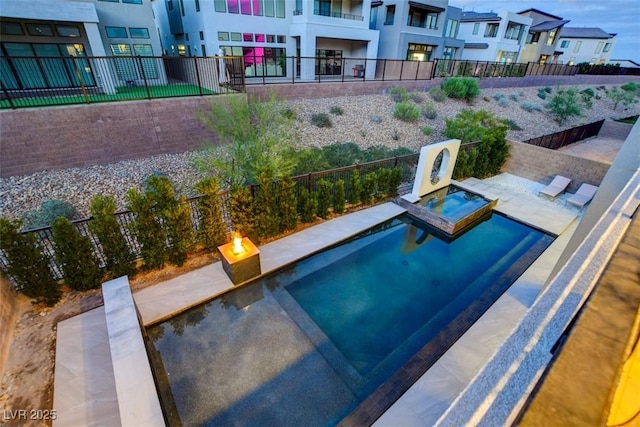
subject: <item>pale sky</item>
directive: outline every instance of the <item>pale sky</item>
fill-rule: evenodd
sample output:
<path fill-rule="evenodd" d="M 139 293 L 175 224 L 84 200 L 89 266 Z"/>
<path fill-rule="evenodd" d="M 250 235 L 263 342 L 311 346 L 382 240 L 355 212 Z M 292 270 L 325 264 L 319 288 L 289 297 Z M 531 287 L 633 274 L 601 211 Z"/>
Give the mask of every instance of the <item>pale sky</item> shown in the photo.
<path fill-rule="evenodd" d="M 450 0 L 449 5 L 461 8 L 465 11 L 472 10 L 478 12 L 495 12 L 504 10 L 516 13 L 527 9 L 534 8 L 570 21 L 566 27 L 598 27 L 609 33 L 616 33 L 616 40 L 611 59 L 630 59 L 640 63 L 640 0 Z"/>

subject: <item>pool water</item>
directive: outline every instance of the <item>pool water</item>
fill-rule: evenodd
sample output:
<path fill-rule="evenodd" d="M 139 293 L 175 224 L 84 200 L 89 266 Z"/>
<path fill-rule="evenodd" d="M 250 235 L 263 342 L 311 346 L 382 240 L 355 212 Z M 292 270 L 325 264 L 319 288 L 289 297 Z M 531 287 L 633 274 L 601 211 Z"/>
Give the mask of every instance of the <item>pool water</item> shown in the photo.
<path fill-rule="evenodd" d="M 173 408 L 182 425 L 332 425 L 337 423 L 407 363 L 419 360 L 423 373 L 504 292 L 552 241 L 552 237 L 500 215 L 495 214 L 449 244 L 435 237 L 428 226 L 406 215 L 385 223 L 270 276 L 234 290 L 149 329 L 148 334 L 159 357 L 151 357 L 157 377 L 170 386 L 169 400 L 163 398 L 165 410 Z M 408 379 L 403 386 L 408 387 L 417 377 Z"/>
<path fill-rule="evenodd" d="M 472 213 L 485 206 L 489 203 L 486 199 L 481 196 L 457 187 L 452 184 L 442 189 L 438 190 L 423 197 L 417 204 L 434 213 L 453 222 L 459 221 Z"/>

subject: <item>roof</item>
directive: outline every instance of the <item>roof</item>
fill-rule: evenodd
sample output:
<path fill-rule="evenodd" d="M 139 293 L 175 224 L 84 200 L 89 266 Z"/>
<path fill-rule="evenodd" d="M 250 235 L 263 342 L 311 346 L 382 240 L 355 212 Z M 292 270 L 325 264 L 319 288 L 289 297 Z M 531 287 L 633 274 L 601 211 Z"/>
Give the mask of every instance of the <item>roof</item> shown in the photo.
<path fill-rule="evenodd" d="M 550 31 L 557 28 L 562 26 L 571 21 L 569 20 L 560 20 L 558 21 L 545 21 L 531 27 L 530 26 L 530 31 L 534 32 L 549 31 Z"/>
<path fill-rule="evenodd" d="M 461 17 L 461 22 L 480 21 L 499 21 L 502 19 L 495 12 L 481 13 L 470 11 L 463 11 Z"/>
<path fill-rule="evenodd" d="M 408 1 L 409 5 L 412 6 L 424 9 L 431 12 L 435 12 L 439 13 L 445 11 L 446 9 L 439 7 L 422 3 L 414 1 Z"/>
<path fill-rule="evenodd" d="M 607 39 L 611 38 L 615 36 L 615 34 L 611 34 L 606 32 L 600 28 L 594 27 L 581 28 L 571 27 L 566 27 L 562 29 L 561 38 L 572 38 L 595 39 Z"/>
<path fill-rule="evenodd" d="M 517 13 L 520 14 L 524 14 L 528 12 L 534 12 L 540 14 L 542 14 L 551 18 L 553 18 L 557 20 L 562 20 L 562 18 L 558 16 L 553 15 L 545 12 L 538 9 L 533 8 L 530 8 Z"/>

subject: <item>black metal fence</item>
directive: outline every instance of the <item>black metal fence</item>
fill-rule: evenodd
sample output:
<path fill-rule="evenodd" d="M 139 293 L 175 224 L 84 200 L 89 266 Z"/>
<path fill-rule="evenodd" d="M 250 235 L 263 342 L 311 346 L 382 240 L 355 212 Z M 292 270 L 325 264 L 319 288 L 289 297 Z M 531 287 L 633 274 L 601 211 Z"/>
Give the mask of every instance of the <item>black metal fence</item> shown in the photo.
<path fill-rule="evenodd" d="M 577 127 L 531 139 L 524 141 L 525 143 L 542 147 L 556 150 L 564 146 L 592 137 L 597 136 L 605 120 L 600 121 L 591 123 Z"/>
<path fill-rule="evenodd" d="M 410 180 L 415 172 L 415 168 L 420 154 L 410 154 L 346 167 L 300 175 L 292 178 L 296 181 L 297 195 L 303 187 L 310 191 L 315 191 L 317 187 L 317 182 L 323 179 L 330 181 L 333 185 L 338 179 L 343 179 L 346 184 L 347 198 L 350 197 L 349 181 L 354 170 L 359 170 L 362 176 L 371 172 L 376 172 L 381 169 L 397 167 L 402 168 L 404 181 Z M 56 279 L 63 279 L 62 271 L 55 259 L 52 232 L 50 226 L 23 232 L 35 234 L 39 245 L 43 253 L 48 257 L 51 269 Z M 130 249 L 136 256 L 140 258 L 140 246 L 135 237 L 130 230 L 130 225 L 134 219 L 134 214 L 129 211 L 116 212 L 116 217 L 120 225 L 120 229 L 126 240 Z M 90 231 L 88 225 L 92 219 L 87 218 L 72 221 L 82 235 L 88 236 L 92 240 L 94 252 L 104 267 L 106 260 L 98 240 Z M 229 202 L 229 193 L 222 190 L 219 194 L 221 201 L 223 218 L 227 225 L 228 230 L 232 230 L 233 225 L 231 220 Z M 198 231 L 200 214 L 198 210 L 198 197 L 187 199 L 191 211 L 192 227 Z M 7 267 L 6 259 L 0 250 L 0 270 L 6 271 Z M 259 185 L 252 185 L 250 188 L 253 195 L 257 196 L 259 189 Z"/>

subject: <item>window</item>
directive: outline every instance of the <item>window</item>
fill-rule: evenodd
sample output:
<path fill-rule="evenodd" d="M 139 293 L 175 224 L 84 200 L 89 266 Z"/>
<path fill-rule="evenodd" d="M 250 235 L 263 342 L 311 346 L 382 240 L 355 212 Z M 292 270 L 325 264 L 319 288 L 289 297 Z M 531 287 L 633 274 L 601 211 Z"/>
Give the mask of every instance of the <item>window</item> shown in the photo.
<path fill-rule="evenodd" d="M 409 43 L 407 53 L 407 60 L 412 61 L 430 61 L 431 57 L 436 46 L 430 45 L 417 44 Z"/>
<path fill-rule="evenodd" d="M 127 34 L 126 29 L 125 27 L 106 27 L 106 33 L 107 37 L 112 38 L 127 38 Z"/>
<path fill-rule="evenodd" d="M 396 8 L 395 5 L 390 5 L 386 7 L 386 15 L 384 25 L 393 25 L 394 23 L 395 12 Z"/>
<path fill-rule="evenodd" d="M 261 43 L 265 42 L 265 39 L 264 34 L 255 34 L 255 42 L 257 42 Z"/>
<path fill-rule="evenodd" d="M 602 50 L 604 45 L 604 42 L 600 41 L 597 45 L 594 53 L 597 54 L 601 53 Z"/>
<path fill-rule="evenodd" d="M 100 0 L 98 1 L 113 2 L 119 2 L 119 0 Z"/>
<path fill-rule="evenodd" d="M 554 44 L 556 33 L 557 33 L 555 29 L 550 31 L 547 39 L 546 44 L 547 46 L 551 46 Z"/>
<path fill-rule="evenodd" d="M 227 32 L 219 32 L 217 33 L 218 37 L 218 40 L 221 41 L 228 41 L 229 39 L 229 33 Z"/>
<path fill-rule="evenodd" d="M 133 38 L 142 38 L 146 39 L 150 38 L 148 29 L 146 28 L 134 28 L 130 27 L 129 29 L 129 33 L 132 39 Z"/>
<path fill-rule="evenodd" d="M 15 22 L 1 22 L 0 25 L 0 33 L 3 35 L 24 35 L 24 32 L 21 25 L 19 23 Z"/>
<path fill-rule="evenodd" d="M 448 37 L 455 38 L 457 34 L 458 26 L 459 22 L 456 20 L 451 20 L 450 18 L 447 22 L 447 24 L 445 32 L 445 37 Z"/>
<path fill-rule="evenodd" d="M 315 73 L 321 75 L 342 75 L 342 66 L 343 50 L 334 50 L 316 49 L 316 68 Z"/>
<path fill-rule="evenodd" d="M 78 27 L 74 25 L 56 25 L 56 30 L 59 36 L 64 37 L 79 37 L 80 35 L 80 31 Z"/>
<path fill-rule="evenodd" d="M 147 79 L 158 79 L 158 74 L 154 58 L 142 58 L 138 60 L 142 65 L 142 69 L 143 77 Z M 153 56 L 153 52 L 151 44 L 133 44 L 135 56 L 139 56 L 148 57 Z"/>
<path fill-rule="evenodd" d="M 232 32 L 231 35 L 231 41 L 242 41 L 242 34 L 237 32 Z"/>
<path fill-rule="evenodd" d="M 53 36 L 53 30 L 51 26 L 47 24 L 30 24 L 26 24 L 28 33 L 33 36 Z"/>
<path fill-rule="evenodd" d="M 315 15 L 324 16 L 332 16 L 331 11 L 331 0 L 314 0 L 314 13 Z"/>
<path fill-rule="evenodd" d="M 123 81 L 130 82 L 136 81 L 138 77 L 136 67 L 135 60 L 132 58 L 116 58 L 115 63 L 115 67 L 118 78 Z M 112 55 L 116 57 L 121 56 L 132 56 L 131 46 L 128 44 L 110 44 Z"/>
<path fill-rule="evenodd" d="M 274 17 L 275 15 L 275 11 L 274 0 L 265 0 L 264 3 L 264 15 L 268 17 Z"/>
<path fill-rule="evenodd" d="M 445 59 L 454 59 L 455 57 L 456 48 L 452 47 L 445 47 L 443 50 L 442 58 Z"/>
<path fill-rule="evenodd" d="M 410 6 L 407 21 L 408 26 L 424 28 L 431 29 L 436 29 L 437 20 L 438 14 L 434 12 L 429 12 L 421 8 Z"/>
<path fill-rule="evenodd" d="M 204 33 L 203 31 L 199 31 L 199 36 L 200 40 L 204 40 Z"/>
<path fill-rule="evenodd" d="M 144 2 L 141 0 L 122 0 L 123 3 L 137 4 L 141 4 Z"/>
<path fill-rule="evenodd" d="M 239 14 L 239 5 L 238 0 L 227 0 L 228 10 L 229 13 Z"/>
<path fill-rule="evenodd" d="M 426 16 L 426 28 L 429 29 L 437 29 L 437 24 L 438 14 L 436 13 L 428 13 Z"/>
<path fill-rule="evenodd" d="M 477 35 L 479 31 L 480 24 L 479 23 L 475 23 L 474 25 L 472 34 L 475 35 Z"/>
<path fill-rule="evenodd" d="M 215 12 L 226 12 L 226 0 L 214 0 L 214 8 Z"/>
<path fill-rule="evenodd" d="M 536 44 L 539 42 L 540 34 L 539 32 L 535 32 L 535 33 L 532 32 L 528 33 L 526 44 Z"/>
<path fill-rule="evenodd" d="M 521 24 L 509 22 L 505 33 L 505 37 L 506 39 L 515 40 L 519 40 L 520 38 L 523 26 Z"/>
<path fill-rule="evenodd" d="M 243 56 L 245 65 L 245 74 L 247 77 L 278 76 L 286 76 L 286 50 L 282 48 L 243 46 L 235 46 L 221 45 L 220 47 L 224 50 L 226 55 L 233 56 Z"/>
<path fill-rule="evenodd" d="M 184 2 L 183 0 L 179 0 L 179 1 L 181 16 L 185 16 Z"/>
<path fill-rule="evenodd" d="M 243 41 L 248 42 L 253 42 L 253 34 L 251 33 L 243 33 Z"/>
<path fill-rule="evenodd" d="M 490 23 L 488 24 L 487 24 L 485 32 L 484 37 L 492 38 L 496 37 L 498 32 L 499 24 L 494 23 Z"/>
<path fill-rule="evenodd" d="M 610 49 L 612 44 L 610 43 L 606 43 L 603 50 L 605 52 L 609 52 Z"/>
<path fill-rule="evenodd" d="M 251 5 L 250 0 L 240 0 L 240 9 L 242 14 L 247 15 L 251 15 Z"/>
<path fill-rule="evenodd" d="M 269 43 L 275 43 L 275 35 L 266 35 L 266 42 Z"/>
<path fill-rule="evenodd" d="M 285 12 L 285 0 L 276 0 L 276 17 L 279 18 L 285 18 L 286 13 Z"/>
<path fill-rule="evenodd" d="M 206 46 L 203 44 L 201 44 L 201 48 L 202 54 L 203 57 L 207 56 L 206 51 Z"/>
<path fill-rule="evenodd" d="M 282 43 L 282 44 L 286 43 L 286 36 L 284 35 L 278 35 L 277 38 L 277 43 Z"/>
<path fill-rule="evenodd" d="M 185 40 L 188 41 L 189 41 L 189 33 L 185 33 L 184 36 L 185 36 Z"/>
<path fill-rule="evenodd" d="M 173 9 L 173 0 L 167 0 L 167 9 L 170 11 L 174 10 Z"/>
<path fill-rule="evenodd" d="M 253 0 L 253 15 L 256 16 L 262 16 L 263 12 L 262 11 L 262 6 L 263 0 Z"/>
<path fill-rule="evenodd" d="M 195 6 L 196 12 L 199 12 L 200 10 L 200 5 L 199 0 L 195 0 Z"/>
<path fill-rule="evenodd" d="M 565 48 L 569 47 L 570 43 L 571 42 L 567 40 L 563 40 L 561 43 L 561 48 Z"/>
<path fill-rule="evenodd" d="M 577 41 L 573 51 L 574 53 L 578 53 L 581 47 L 582 43 L 582 41 Z"/>

